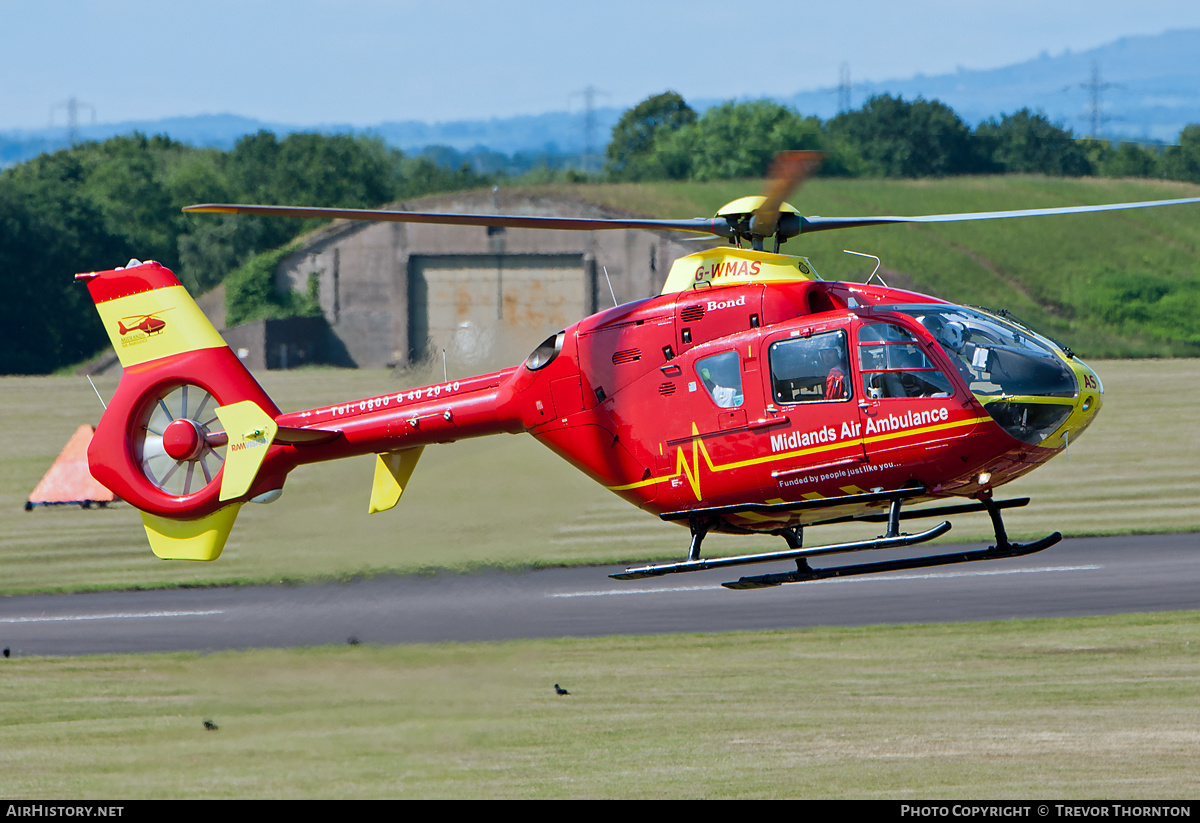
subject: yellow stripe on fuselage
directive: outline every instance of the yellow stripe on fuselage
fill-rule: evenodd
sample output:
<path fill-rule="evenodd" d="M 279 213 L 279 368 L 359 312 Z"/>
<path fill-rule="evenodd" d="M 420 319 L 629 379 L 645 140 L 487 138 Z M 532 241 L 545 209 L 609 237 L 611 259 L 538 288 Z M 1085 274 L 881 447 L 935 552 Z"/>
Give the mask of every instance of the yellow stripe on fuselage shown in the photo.
<path fill-rule="evenodd" d="M 699 487 L 699 455 L 703 457 L 709 471 L 713 473 L 812 455 L 848 446 L 860 446 L 908 436 L 948 430 L 990 421 L 991 417 L 977 417 L 881 434 L 861 439 L 847 440 L 819 446 L 757 457 L 720 465 L 714 464 L 709 456 L 700 436 L 695 434 L 690 442 L 699 445 L 699 454 L 693 456 L 691 471 L 687 471 L 689 464 L 680 445 L 677 450 L 676 471 L 670 475 L 653 477 L 629 484 L 605 487 L 615 492 L 635 489 L 653 485 L 687 475 L 694 491 Z"/>
<path fill-rule="evenodd" d="M 182 286 L 170 286 L 97 304 L 97 309 L 122 366 L 126 368 L 157 359 L 199 349 L 225 347 L 225 342 Z"/>

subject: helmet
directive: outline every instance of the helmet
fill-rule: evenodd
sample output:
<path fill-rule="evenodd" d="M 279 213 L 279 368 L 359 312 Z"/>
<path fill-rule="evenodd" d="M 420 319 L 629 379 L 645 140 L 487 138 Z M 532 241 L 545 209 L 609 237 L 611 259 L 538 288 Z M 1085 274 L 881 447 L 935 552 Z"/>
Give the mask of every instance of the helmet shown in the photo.
<path fill-rule="evenodd" d="M 955 351 L 961 348 L 964 341 L 964 327 L 957 321 L 945 321 L 939 316 L 935 314 L 922 318 L 921 322 L 930 333 L 942 346 Z"/>
<path fill-rule="evenodd" d="M 959 321 L 951 321 L 945 324 L 940 341 L 950 348 L 956 350 L 960 350 L 965 341 L 965 328 Z"/>

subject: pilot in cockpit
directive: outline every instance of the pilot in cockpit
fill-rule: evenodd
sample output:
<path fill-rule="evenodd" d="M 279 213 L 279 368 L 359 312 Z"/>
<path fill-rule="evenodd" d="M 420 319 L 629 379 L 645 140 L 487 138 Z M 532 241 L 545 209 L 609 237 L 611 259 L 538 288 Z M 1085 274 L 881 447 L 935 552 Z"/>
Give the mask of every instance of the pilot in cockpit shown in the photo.
<path fill-rule="evenodd" d="M 825 390 L 824 399 L 831 400 L 846 399 L 848 389 L 845 358 L 840 343 L 836 340 L 831 339 L 822 346 L 820 353 L 822 364 L 827 373 L 825 380 Z"/>
<path fill-rule="evenodd" d="M 969 365 L 971 357 L 965 338 L 965 330 L 962 324 L 952 320 L 948 322 L 936 314 L 931 314 L 919 319 L 942 348 L 968 386 L 975 378 Z M 971 344 L 970 349 L 976 348 Z"/>

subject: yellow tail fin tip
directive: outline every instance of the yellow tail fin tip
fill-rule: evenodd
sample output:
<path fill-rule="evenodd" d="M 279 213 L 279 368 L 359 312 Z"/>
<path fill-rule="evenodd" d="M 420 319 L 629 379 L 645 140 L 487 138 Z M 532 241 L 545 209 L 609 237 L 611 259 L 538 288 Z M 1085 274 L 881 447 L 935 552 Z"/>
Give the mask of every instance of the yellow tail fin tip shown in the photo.
<path fill-rule="evenodd" d="M 215 560 L 220 556 L 242 503 L 237 503 L 225 507 L 205 517 L 194 520 L 175 520 L 142 512 L 143 523 L 154 554 L 163 559 L 205 561 Z"/>
<path fill-rule="evenodd" d="M 424 446 L 395 452 L 376 455 L 375 471 L 369 510 L 369 514 L 391 509 L 397 504 L 423 451 Z"/>

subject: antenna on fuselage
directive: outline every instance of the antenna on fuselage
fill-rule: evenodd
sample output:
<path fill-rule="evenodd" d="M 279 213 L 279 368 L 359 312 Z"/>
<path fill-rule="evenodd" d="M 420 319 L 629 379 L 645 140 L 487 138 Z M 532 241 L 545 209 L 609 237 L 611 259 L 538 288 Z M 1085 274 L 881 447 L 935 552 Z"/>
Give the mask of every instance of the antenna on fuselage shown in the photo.
<path fill-rule="evenodd" d="M 614 307 L 619 305 L 615 297 L 615 292 L 613 289 L 606 267 L 602 266 L 608 285 L 610 289 L 610 293 L 614 302 Z"/>
<path fill-rule="evenodd" d="M 92 387 L 97 397 L 101 403 L 105 411 L 107 411 L 107 405 L 100 394 L 97 388 L 92 380 L 90 375 L 87 375 L 87 379 L 89 383 Z"/>
<path fill-rule="evenodd" d="M 865 284 L 869 284 L 873 278 L 877 278 L 882 286 L 887 287 L 886 282 L 877 274 L 881 265 L 880 258 L 870 254 L 862 253 L 850 250 L 842 250 L 846 253 L 858 256 L 866 257 L 876 261 L 876 266 L 865 282 Z"/>

